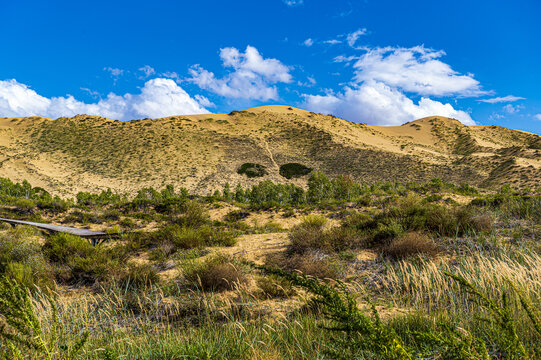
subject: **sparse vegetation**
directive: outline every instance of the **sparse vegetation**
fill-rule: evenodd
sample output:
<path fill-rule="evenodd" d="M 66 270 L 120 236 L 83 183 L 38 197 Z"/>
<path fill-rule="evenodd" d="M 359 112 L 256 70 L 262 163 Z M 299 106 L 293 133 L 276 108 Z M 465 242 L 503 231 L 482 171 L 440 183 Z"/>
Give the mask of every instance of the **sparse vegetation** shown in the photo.
<path fill-rule="evenodd" d="M 455 185 L 436 178 L 422 183 L 359 183 L 346 176 L 330 177 L 320 172 L 311 172 L 306 188 L 264 181 L 246 188 L 227 185 L 205 197 L 167 186 L 160 190 L 149 187 L 141 188 L 133 198 L 112 192 L 82 193 L 75 199 L 56 199 L 27 183 L 1 182 L 2 216 L 38 219 L 48 222 L 126 231 L 120 238 L 94 246 L 84 239 L 64 234 L 46 235 L 30 227 L 0 227 L 0 359 L 37 359 L 206 358 L 229 359 L 261 358 L 368 359 L 535 359 L 541 355 L 538 307 L 541 302 L 539 242 L 541 234 L 541 195 L 513 186 L 501 186 L 494 192 L 464 184 Z"/>

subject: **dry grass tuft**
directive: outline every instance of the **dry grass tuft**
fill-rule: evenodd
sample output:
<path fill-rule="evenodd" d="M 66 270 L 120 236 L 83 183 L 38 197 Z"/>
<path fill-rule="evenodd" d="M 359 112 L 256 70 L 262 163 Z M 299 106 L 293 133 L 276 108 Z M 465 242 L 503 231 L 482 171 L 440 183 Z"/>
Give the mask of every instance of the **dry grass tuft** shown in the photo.
<path fill-rule="evenodd" d="M 408 232 L 396 238 L 395 238 L 386 246 L 382 249 L 384 256 L 394 259 L 403 259 L 414 256 L 423 255 L 434 257 L 438 254 L 439 250 L 437 246 L 429 237 L 422 233 L 418 232 Z"/>

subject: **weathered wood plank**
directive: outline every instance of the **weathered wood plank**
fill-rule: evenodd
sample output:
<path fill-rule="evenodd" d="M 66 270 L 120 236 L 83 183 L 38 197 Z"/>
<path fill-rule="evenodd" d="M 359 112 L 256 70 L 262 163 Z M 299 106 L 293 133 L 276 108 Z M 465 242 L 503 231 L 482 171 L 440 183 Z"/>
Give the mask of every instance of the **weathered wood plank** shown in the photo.
<path fill-rule="evenodd" d="M 37 227 L 37 228 L 51 232 L 61 232 L 70 234 L 86 238 L 101 238 L 109 236 L 113 236 L 116 234 L 109 234 L 105 232 L 99 231 L 94 231 L 86 229 L 82 229 L 71 227 L 56 225 L 33 222 L 3 218 L 0 218 L 0 222 L 1 221 L 14 225 L 28 225 Z"/>

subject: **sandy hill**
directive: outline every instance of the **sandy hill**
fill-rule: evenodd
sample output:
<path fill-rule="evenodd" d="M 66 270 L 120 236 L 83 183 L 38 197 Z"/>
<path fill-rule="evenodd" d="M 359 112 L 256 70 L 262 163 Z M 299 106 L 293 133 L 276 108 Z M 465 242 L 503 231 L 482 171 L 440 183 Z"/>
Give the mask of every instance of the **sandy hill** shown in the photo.
<path fill-rule="evenodd" d="M 203 193 L 222 187 L 225 183 L 249 185 L 267 179 L 279 182 L 290 181 L 279 175 L 279 166 L 291 162 L 299 163 L 331 175 L 348 174 L 359 181 L 422 181 L 437 177 L 456 183 L 466 182 L 483 187 L 497 187 L 504 183 L 519 187 L 539 187 L 541 183 L 541 136 L 494 126 L 466 126 L 455 120 L 437 116 L 420 119 L 397 127 L 382 127 L 353 123 L 331 116 L 314 113 L 286 106 L 264 106 L 225 114 L 181 116 L 120 122 L 100 117 L 81 115 L 70 118 L 49 119 L 40 117 L 0 118 L 0 176 L 19 181 L 26 179 L 36 186 L 41 186 L 61 195 L 72 195 L 81 190 L 94 191 L 108 187 L 119 192 L 133 192 L 141 187 L 152 186 L 158 188 L 170 184 Z M 247 161 L 267 166 L 268 176 L 252 179 L 236 173 L 239 166 Z M 301 186 L 307 181 L 305 177 L 291 180 Z"/>

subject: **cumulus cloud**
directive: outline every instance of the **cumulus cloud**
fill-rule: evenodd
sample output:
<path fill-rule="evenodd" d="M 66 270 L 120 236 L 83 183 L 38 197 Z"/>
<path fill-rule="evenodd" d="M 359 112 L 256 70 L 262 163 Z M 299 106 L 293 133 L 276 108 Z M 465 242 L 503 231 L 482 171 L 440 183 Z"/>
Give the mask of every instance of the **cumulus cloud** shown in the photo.
<path fill-rule="evenodd" d="M 392 47 L 365 49 L 362 55 L 336 57 L 334 61 L 353 67 L 354 74 L 350 83 L 337 93 L 328 93 L 324 95 L 304 95 L 303 106 L 312 111 L 335 114 L 351 121 L 382 125 L 397 125 L 423 117 L 437 115 L 454 118 L 468 125 L 475 124 L 468 112 L 456 109 L 450 104 L 431 99 L 427 96 L 455 96 L 462 97 L 486 94 L 471 74 L 463 75 L 455 71 L 447 64 L 439 60 L 445 53 L 420 46 L 409 48 L 398 48 Z M 414 102 L 407 93 L 421 95 L 420 101 Z M 356 36 L 348 36 L 348 43 L 354 44 L 361 32 Z"/>
<path fill-rule="evenodd" d="M 510 102 L 514 102 L 520 100 L 525 100 L 525 98 L 511 95 L 507 95 L 509 96 L 500 97 L 496 97 L 487 99 L 481 99 L 477 101 L 482 102 L 489 103 L 493 104 L 495 103 Z"/>
<path fill-rule="evenodd" d="M 276 59 L 267 58 L 263 58 L 256 48 L 248 45 L 244 53 L 233 47 L 224 48 L 220 50 L 220 57 L 224 67 L 234 69 L 223 78 L 217 78 L 215 74 L 205 69 L 199 65 L 192 66 L 189 70 L 191 77 L 185 80 L 195 83 L 203 89 L 213 92 L 224 97 L 263 100 L 274 100 L 278 99 L 278 91 L 274 84 L 281 83 L 289 83 L 293 80 L 290 72 L 290 68 Z"/>
<path fill-rule="evenodd" d="M 13 80 L 0 81 L 0 116 L 8 117 L 27 116 L 43 116 L 53 118 L 64 116 L 73 116 L 77 114 L 86 114 L 103 116 L 114 119 L 127 120 L 149 117 L 162 117 L 174 115 L 208 113 L 201 103 L 194 99 L 172 80 L 163 78 L 156 78 L 147 81 L 141 89 L 140 94 L 126 94 L 122 96 L 111 93 L 105 98 L 95 103 L 86 103 L 76 100 L 73 96 L 57 97 L 48 98 L 40 95 L 26 85 Z"/>
<path fill-rule="evenodd" d="M 358 83 L 369 80 L 380 81 L 388 85 L 402 89 L 407 92 L 411 92 L 423 95 L 448 96 L 454 95 L 463 97 L 472 96 L 479 96 L 487 93 L 481 90 L 479 82 L 470 75 L 464 75 L 455 71 L 447 64 L 438 59 L 445 55 L 444 51 L 438 51 L 420 46 L 410 48 L 399 48 L 389 47 L 370 49 L 354 63 L 355 74 L 354 81 Z"/>
<path fill-rule="evenodd" d="M 345 87 L 343 91 L 337 94 L 317 95 L 305 95 L 303 106 L 313 111 L 339 116 L 354 122 L 361 122 L 378 125 L 400 125 L 409 121 L 424 117 L 436 115 L 444 116 L 456 119 L 467 125 L 475 124 L 468 113 L 460 110 L 455 110 L 451 104 L 446 104 L 423 97 L 416 104 L 399 90 L 381 82 L 370 80 L 357 87 Z"/>
<path fill-rule="evenodd" d="M 534 117 L 535 119 L 541 121 L 541 114 L 536 114 Z"/>

